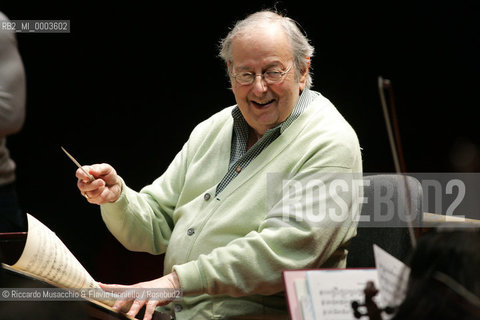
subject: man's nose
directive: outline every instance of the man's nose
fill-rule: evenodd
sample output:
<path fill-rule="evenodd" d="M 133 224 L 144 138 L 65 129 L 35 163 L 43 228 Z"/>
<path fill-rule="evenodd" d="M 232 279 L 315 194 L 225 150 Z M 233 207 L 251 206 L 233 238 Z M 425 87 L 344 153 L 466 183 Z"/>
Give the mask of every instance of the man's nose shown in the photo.
<path fill-rule="evenodd" d="M 256 92 L 260 92 L 262 93 L 267 91 L 268 87 L 268 85 L 265 80 L 263 76 L 263 74 L 256 74 L 255 77 L 253 84 L 253 90 Z"/>

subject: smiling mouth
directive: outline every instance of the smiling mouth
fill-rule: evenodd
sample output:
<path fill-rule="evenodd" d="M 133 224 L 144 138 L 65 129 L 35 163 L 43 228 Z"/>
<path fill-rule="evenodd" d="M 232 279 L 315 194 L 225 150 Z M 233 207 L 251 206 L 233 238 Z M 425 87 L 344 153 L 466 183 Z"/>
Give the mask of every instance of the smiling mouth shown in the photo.
<path fill-rule="evenodd" d="M 268 106 L 276 100 L 274 99 L 264 102 L 251 101 L 253 105 L 257 107 L 258 108 L 264 108 Z"/>

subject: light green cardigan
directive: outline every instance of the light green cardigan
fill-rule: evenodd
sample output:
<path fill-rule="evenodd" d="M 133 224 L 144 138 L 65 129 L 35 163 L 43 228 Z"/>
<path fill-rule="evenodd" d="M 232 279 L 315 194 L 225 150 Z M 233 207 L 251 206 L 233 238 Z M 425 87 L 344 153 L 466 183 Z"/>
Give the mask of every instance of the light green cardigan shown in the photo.
<path fill-rule="evenodd" d="M 177 303 L 176 319 L 217 319 L 238 314 L 266 313 L 285 308 L 281 270 L 289 269 L 328 267 L 344 267 L 346 255 L 345 243 L 356 233 L 356 223 L 350 216 L 358 214 L 361 192 L 352 176 L 361 177 L 362 169 L 359 143 L 354 131 L 330 102 L 318 93 L 313 93 L 318 95 L 299 117 L 215 198 L 215 188 L 228 170 L 232 137 L 232 107 L 224 109 L 198 125 L 164 174 L 138 193 L 124 185 L 121 197 L 114 203 L 101 206 L 103 220 L 114 236 L 128 249 L 159 254 L 166 252 L 164 272 L 177 271 L 185 298 Z M 337 210 L 343 208 L 347 215 L 341 219 L 318 219 L 320 212 L 311 213 L 313 208 Z M 311 189 L 311 176 L 327 188 Z M 340 197 L 322 190 L 341 190 Z M 340 180 L 348 182 L 339 188 L 335 183 Z M 290 185 L 301 187 L 293 190 Z"/>

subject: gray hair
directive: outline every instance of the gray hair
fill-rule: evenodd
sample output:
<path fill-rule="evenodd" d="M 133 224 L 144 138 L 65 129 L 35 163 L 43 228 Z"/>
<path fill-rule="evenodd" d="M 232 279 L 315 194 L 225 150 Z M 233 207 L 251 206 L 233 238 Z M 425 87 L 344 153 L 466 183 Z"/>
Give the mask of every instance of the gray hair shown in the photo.
<path fill-rule="evenodd" d="M 300 74 L 308 67 L 309 59 L 313 56 L 314 48 L 310 43 L 309 40 L 300 30 L 297 23 L 292 19 L 272 11 L 260 11 L 248 16 L 243 20 L 238 21 L 225 38 L 221 40 L 219 56 L 227 63 L 232 63 L 232 44 L 234 37 L 249 30 L 253 27 L 275 23 L 282 27 L 290 41 L 294 63 L 296 70 L 296 76 L 299 80 Z M 310 88 L 312 84 L 312 78 L 309 68 L 306 83 L 306 88 Z"/>

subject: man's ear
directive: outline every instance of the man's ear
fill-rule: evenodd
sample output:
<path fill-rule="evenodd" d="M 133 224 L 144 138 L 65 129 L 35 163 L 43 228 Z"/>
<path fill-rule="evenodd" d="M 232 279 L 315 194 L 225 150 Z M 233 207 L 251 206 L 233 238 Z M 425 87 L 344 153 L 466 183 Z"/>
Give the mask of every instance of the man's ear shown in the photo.
<path fill-rule="evenodd" d="M 300 89 L 302 90 L 305 88 L 308 75 L 308 73 L 310 65 L 310 57 L 306 57 L 307 62 L 306 63 L 305 67 L 301 72 L 299 79 L 299 81 Z"/>

